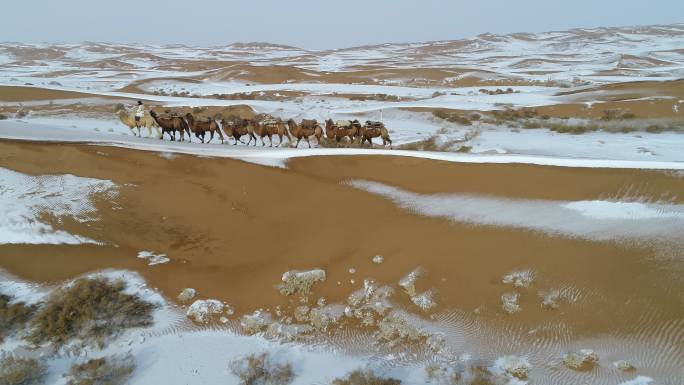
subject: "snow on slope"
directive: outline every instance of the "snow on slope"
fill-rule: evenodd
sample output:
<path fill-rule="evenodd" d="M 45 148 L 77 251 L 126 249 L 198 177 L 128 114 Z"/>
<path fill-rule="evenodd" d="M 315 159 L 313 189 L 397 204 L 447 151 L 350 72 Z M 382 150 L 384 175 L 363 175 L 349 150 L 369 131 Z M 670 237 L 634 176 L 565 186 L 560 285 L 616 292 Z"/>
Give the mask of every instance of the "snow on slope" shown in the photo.
<path fill-rule="evenodd" d="M 110 181 L 79 177 L 72 175 L 53 175 L 31 176 L 0 167 L 0 206 L 3 210 L 0 220 L 0 244 L 68 244 L 95 243 L 95 241 L 59 230 L 55 230 L 51 225 L 42 221 L 41 216 L 45 214 L 52 215 L 56 217 L 69 216 L 81 222 L 86 222 L 96 212 L 88 196 L 95 193 L 115 194 L 115 185 Z"/>

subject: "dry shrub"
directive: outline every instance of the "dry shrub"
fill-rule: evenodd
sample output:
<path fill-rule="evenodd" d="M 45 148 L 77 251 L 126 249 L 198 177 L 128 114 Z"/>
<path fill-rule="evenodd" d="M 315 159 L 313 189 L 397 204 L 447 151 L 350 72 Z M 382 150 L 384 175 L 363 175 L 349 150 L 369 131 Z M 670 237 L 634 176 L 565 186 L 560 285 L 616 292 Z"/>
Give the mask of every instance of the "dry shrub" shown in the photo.
<path fill-rule="evenodd" d="M 8 296 L 0 294 L 0 342 L 10 333 L 24 327 L 28 322 L 35 311 L 35 306 L 28 306 L 22 302 L 10 304 L 11 298 Z"/>
<path fill-rule="evenodd" d="M 468 126 L 472 125 L 472 120 L 467 117 L 455 112 L 451 112 L 443 110 L 434 110 L 433 115 L 438 118 L 454 123 L 457 123 L 463 125 Z M 478 117 L 479 119 L 479 114 Z"/>
<path fill-rule="evenodd" d="M 19 357 L 9 354 L 3 354 L 0 358 L 0 385 L 28 385 L 41 384 L 42 380 L 46 373 L 46 369 L 44 363 L 33 358 L 25 358 Z"/>
<path fill-rule="evenodd" d="M 395 95 L 391 95 L 382 93 L 367 95 L 354 95 L 348 98 L 352 101 L 366 101 L 371 100 L 376 101 L 380 101 L 397 102 L 401 101 L 401 98 Z"/>
<path fill-rule="evenodd" d="M 29 113 L 29 111 L 27 111 L 22 108 L 23 109 L 19 109 L 15 114 L 15 118 L 17 119 L 20 119 L 26 117 Z"/>
<path fill-rule="evenodd" d="M 125 284 L 122 280 L 112 282 L 103 278 L 81 278 L 68 287 L 55 290 L 44 305 L 33 319 L 31 324 L 32 328 L 28 340 L 37 344 L 45 342 L 52 342 L 57 347 L 66 343 L 73 338 L 93 339 L 103 346 L 105 337 L 113 335 L 126 328 L 148 326 L 152 324 L 152 312 L 154 305 L 140 299 L 136 296 L 124 293 Z"/>
<path fill-rule="evenodd" d="M 269 354 L 265 352 L 257 355 L 252 354 L 240 359 L 234 361 L 229 364 L 230 371 L 239 378 L 242 385 L 286 385 L 291 383 L 294 377 L 294 372 L 289 362 L 279 364 L 273 361 Z"/>
<path fill-rule="evenodd" d="M 0 120 L 7 120 L 8 118 L 8 116 L 3 114 L 0 114 Z"/>
<path fill-rule="evenodd" d="M 401 381 L 397 379 L 391 378 L 384 378 L 376 376 L 373 372 L 369 371 L 356 370 L 348 374 L 345 378 L 341 379 L 337 379 L 333 380 L 332 385 L 400 385 Z"/>
<path fill-rule="evenodd" d="M 636 117 L 636 115 L 632 113 L 629 109 L 616 108 L 612 109 L 607 109 L 603 111 L 604 115 L 601 119 L 604 120 L 617 120 L 632 119 Z"/>
<path fill-rule="evenodd" d="M 129 356 L 125 358 L 112 357 L 114 358 L 104 358 L 92 359 L 84 363 L 72 365 L 68 375 L 67 385 L 118 385 L 125 384 L 127 379 L 134 370 L 133 359 Z"/>

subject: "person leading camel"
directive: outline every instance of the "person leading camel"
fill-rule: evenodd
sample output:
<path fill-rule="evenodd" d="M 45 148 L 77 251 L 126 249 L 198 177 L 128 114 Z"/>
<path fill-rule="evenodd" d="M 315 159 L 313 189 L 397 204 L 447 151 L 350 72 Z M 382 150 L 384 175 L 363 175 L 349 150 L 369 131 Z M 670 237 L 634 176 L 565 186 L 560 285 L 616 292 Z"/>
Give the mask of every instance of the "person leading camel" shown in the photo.
<path fill-rule="evenodd" d="M 140 137 L 141 136 L 140 131 L 141 125 L 141 121 L 143 118 L 145 113 L 145 109 L 143 104 L 142 101 L 138 100 L 135 115 L 135 124 L 138 129 L 138 133 Z"/>

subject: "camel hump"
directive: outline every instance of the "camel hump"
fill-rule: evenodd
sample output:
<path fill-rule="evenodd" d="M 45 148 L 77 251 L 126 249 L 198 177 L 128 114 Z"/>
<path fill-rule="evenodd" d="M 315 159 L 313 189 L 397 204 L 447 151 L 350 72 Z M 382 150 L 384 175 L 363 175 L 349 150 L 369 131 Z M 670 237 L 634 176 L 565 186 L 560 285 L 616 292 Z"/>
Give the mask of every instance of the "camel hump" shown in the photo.
<path fill-rule="evenodd" d="M 318 125 L 318 124 L 317 120 L 313 119 L 303 119 L 301 125 L 305 128 L 313 128 Z"/>
<path fill-rule="evenodd" d="M 339 120 L 334 123 L 339 127 L 350 127 L 352 123 L 351 121 L 347 120 Z"/>

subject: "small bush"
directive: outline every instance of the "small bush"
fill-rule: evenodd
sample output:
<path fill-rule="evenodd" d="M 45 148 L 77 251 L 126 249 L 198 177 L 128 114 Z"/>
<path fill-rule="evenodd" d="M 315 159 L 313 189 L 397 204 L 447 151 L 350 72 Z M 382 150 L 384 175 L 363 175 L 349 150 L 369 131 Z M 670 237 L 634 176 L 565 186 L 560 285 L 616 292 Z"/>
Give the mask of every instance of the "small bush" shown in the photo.
<path fill-rule="evenodd" d="M 401 381 L 397 379 L 391 378 L 384 378 L 376 376 L 372 371 L 366 371 L 357 370 L 348 374 L 345 378 L 341 379 L 337 379 L 333 380 L 332 385 L 400 385 Z"/>
<path fill-rule="evenodd" d="M 3 114 L 0 114 L 0 120 L 7 120 L 8 118 L 8 116 Z"/>
<path fill-rule="evenodd" d="M 617 120 L 632 119 L 637 116 L 627 109 L 617 108 L 613 109 L 607 109 L 603 111 L 605 113 L 601 120 Z"/>
<path fill-rule="evenodd" d="M 23 109 L 19 109 L 15 114 L 15 118 L 18 119 L 20 119 L 26 117 L 29 113 L 29 112 Z"/>
<path fill-rule="evenodd" d="M 234 361 L 229 364 L 230 371 L 240 379 L 242 385 L 286 385 L 291 383 L 294 377 L 294 373 L 290 363 L 279 364 L 273 361 L 267 352 L 258 355 L 252 354 L 240 359 Z"/>
<path fill-rule="evenodd" d="M 24 328 L 35 311 L 35 306 L 28 306 L 23 303 L 18 303 L 10 304 L 11 298 L 8 296 L 0 294 L 0 342 L 10 333 L 21 328 Z"/>
<path fill-rule="evenodd" d="M 44 363 L 33 358 L 25 358 L 19 357 L 9 354 L 3 354 L 0 358 L 0 384 L 5 385 L 28 385 L 41 384 L 42 380 L 46 373 L 46 369 Z"/>
<path fill-rule="evenodd" d="M 67 385 L 120 385 L 125 384 L 127 379 L 134 370 L 134 365 L 131 357 L 127 357 L 123 359 L 119 358 L 107 358 L 92 359 L 84 363 L 73 365 L 69 372 L 67 380 Z"/>
<path fill-rule="evenodd" d="M 94 339 L 104 347 L 104 338 L 115 334 L 126 328 L 148 326 L 152 323 L 152 312 L 154 305 L 144 301 L 135 296 L 123 292 L 125 285 L 123 281 L 112 282 L 102 278 L 97 279 L 83 278 L 76 281 L 68 287 L 57 289 L 50 296 L 45 305 L 41 308 L 31 322 L 32 330 L 27 340 L 37 344 L 45 342 L 52 342 L 57 347 L 66 343 L 72 338 Z"/>

